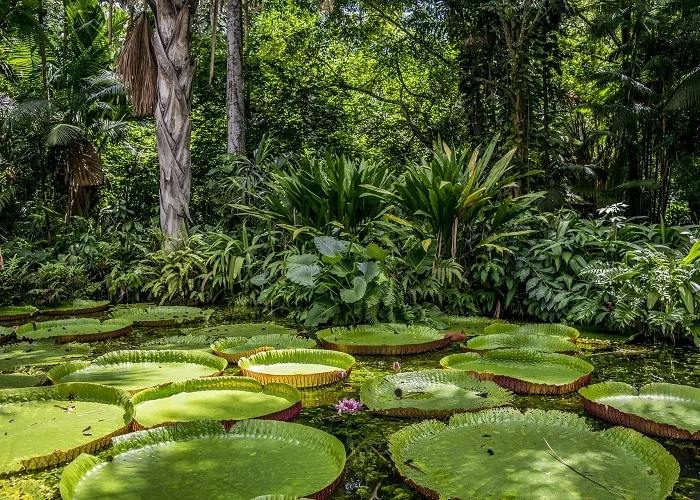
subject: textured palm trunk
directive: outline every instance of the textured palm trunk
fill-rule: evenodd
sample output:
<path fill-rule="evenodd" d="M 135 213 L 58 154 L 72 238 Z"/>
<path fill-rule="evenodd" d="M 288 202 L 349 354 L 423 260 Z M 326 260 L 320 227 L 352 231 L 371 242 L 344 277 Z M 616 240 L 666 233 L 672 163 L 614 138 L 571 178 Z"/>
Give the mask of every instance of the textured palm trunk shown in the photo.
<path fill-rule="evenodd" d="M 227 67 L 227 121 L 228 125 L 227 142 L 227 149 L 229 153 L 241 155 L 245 153 L 245 114 L 244 91 L 243 62 L 243 17 L 242 0 L 227 0 L 227 42 L 228 46 Z"/>
<path fill-rule="evenodd" d="M 194 66 L 191 55 L 191 37 L 192 23 L 198 0 L 157 0 L 156 16 L 157 20 L 153 43 L 158 67 L 157 85 L 158 95 L 155 111 L 157 143 L 160 168 L 160 220 L 165 250 L 170 251 L 181 246 L 187 235 L 190 218 L 189 207 L 191 184 L 191 159 L 190 155 L 191 125 L 190 115 Z"/>

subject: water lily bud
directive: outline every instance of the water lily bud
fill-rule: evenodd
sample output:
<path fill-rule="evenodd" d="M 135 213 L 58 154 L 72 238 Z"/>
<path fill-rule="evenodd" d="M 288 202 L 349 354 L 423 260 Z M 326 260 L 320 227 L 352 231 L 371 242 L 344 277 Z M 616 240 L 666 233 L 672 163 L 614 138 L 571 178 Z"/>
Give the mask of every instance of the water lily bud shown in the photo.
<path fill-rule="evenodd" d="M 393 371 L 396 372 L 400 372 L 401 370 L 401 366 L 399 362 L 398 361 L 394 361 L 392 367 Z"/>

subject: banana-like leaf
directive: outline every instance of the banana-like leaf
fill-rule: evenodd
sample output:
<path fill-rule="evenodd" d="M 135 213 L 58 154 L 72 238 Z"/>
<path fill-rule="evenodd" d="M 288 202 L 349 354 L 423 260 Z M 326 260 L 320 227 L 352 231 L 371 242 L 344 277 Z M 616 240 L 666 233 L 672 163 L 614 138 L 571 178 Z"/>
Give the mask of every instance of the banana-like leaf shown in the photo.
<path fill-rule="evenodd" d="M 406 427 L 391 436 L 388 449 L 399 472 L 413 486 L 430 498 L 526 498 L 586 500 L 625 498 L 640 500 L 662 500 L 670 494 L 680 472 L 679 464 L 659 443 L 633 430 L 620 427 L 594 432 L 582 417 L 567 412 L 534 410 L 523 413 L 511 408 L 500 408 L 480 412 L 454 415 L 448 424 L 429 420 Z"/>
<path fill-rule="evenodd" d="M 481 410 L 509 403 L 513 398 L 513 394 L 490 381 L 482 381 L 470 374 L 453 370 L 441 370 L 437 369 L 393 374 L 375 378 L 364 384 L 361 389 L 361 401 L 373 412 L 390 416 L 410 418 L 446 418 L 456 413 Z"/>
<path fill-rule="evenodd" d="M 323 347 L 351 354 L 374 355 L 391 355 L 414 354 L 437 349 L 447 346 L 451 341 L 445 334 L 426 326 L 398 324 L 378 324 L 374 325 L 364 325 L 348 328 L 332 328 L 321 330 L 316 334 Z"/>
<path fill-rule="evenodd" d="M 63 500 L 76 500 L 118 497 L 133 500 L 166 500 L 184 498 L 247 500 L 274 490 L 275 494 L 326 499 L 339 482 L 346 460 L 345 448 L 338 439 L 320 430 L 302 425 L 271 420 L 247 420 L 234 424 L 228 432 L 218 421 L 205 420 L 137 432 L 114 440 L 113 459 L 107 462 L 85 453 L 66 468 L 61 478 L 60 490 Z M 181 474 L 187 481 L 173 480 L 174 474 Z"/>

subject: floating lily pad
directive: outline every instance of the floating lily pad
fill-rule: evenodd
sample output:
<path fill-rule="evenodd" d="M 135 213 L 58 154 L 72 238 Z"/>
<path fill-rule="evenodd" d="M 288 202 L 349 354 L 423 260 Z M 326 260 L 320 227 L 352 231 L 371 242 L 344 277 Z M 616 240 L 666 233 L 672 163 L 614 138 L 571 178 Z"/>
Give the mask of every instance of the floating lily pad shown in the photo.
<path fill-rule="evenodd" d="M 183 325 L 204 322 L 210 318 L 212 311 L 194 307 L 180 306 L 156 306 L 145 308 L 129 308 L 117 310 L 111 313 L 111 317 L 132 321 L 135 327 L 163 327 Z"/>
<path fill-rule="evenodd" d="M 240 358 L 253 355 L 259 352 L 267 351 L 277 349 L 302 348 L 311 348 L 316 345 L 316 341 L 294 335 L 282 334 L 269 334 L 250 337 L 236 337 L 222 338 L 211 344 L 211 348 L 216 355 L 224 358 L 231 363 L 237 363 Z"/>
<path fill-rule="evenodd" d="M 518 349 L 501 349 L 486 352 L 481 356 L 476 353 L 454 354 L 441 359 L 440 364 L 445 368 L 470 372 L 483 380 L 491 380 L 503 387 L 521 394 L 562 394 L 574 391 L 590 383 L 591 374 L 594 368 L 590 363 L 579 358 L 561 354 L 545 353 L 532 350 Z"/>
<path fill-rule="evenodd" d="M 110 301 L 99 301 L 79 299 L 75 299 L 69 302 L 60 304 L 40 311 L 42 315 L 53 316 L 62 316 L 88 314 L 96 313 L 104 311 L 108 309 L 110 305 Z"/>
<path fill-rule="evenodd" d="M 120 498 L 132 500 L 169 500 L 177 498 L 247 500 L 273 492 L 280 495 L 321 498 L 326 498 L 339 482 L 345 463 L 345 448 L 338 439 L 318 429 L 293 423 L 264 420 L 245 420 L 232 426 L 228 433 L 218 421 L 200 421 L 142 431 L 114 439 L 113 459 L 107 462 L 85 453 L 64 470 L 60 485 L 61 495 L 64 500 L 75 500 L 107 498 Z"/>
<path fill-rule="evenodd" d="M 317 333 L 318 339 L 323 346 L 334 350 L 351 354 L 368 355 L 400 355 L 421 353 L 441 348 L 450 344 L 451 340 L 442 333 L 433 328 L 425 326 L 394 324 L 380 324 L 376 325 L 365 325 L 349 328 L 331 328 L 322 330 Z"/>
<path fill-rule="evenodd" d="M 598 432 L 592 431 L 583 418 L 569 412 L 532 410 L 524 414 L 510 407 L 452 416 L 448 425 L 437 421 L 426 421 L 406 427 L 389 437 L 389 449 L 396 467 L 409 483 L 431 498 L 522 498 L 588 500 L 627 498 L 638 500 L 658 500 L 666 498 L 671 492 L 680 472 L 679 464 L 660 444 L 634 430 L 617 427 Z"/>
<path fill-rule="evenodd" d="M 576 339 L 581 333 L 575 328 L 561 324 L 552 324 L 544 323 L 542 324 L 526 324 L 522 325 L 502 324 L 494 324 L 484 328 L 483 335 L 500 334 L 520 334 L 541 335 L 562 337 L 568 339 Z"/>
<path fill-rule="evenodd" d="M 72 460 L 83 452 L 95 452 L 107 445 L 112 437 L 128 431 L 133 412 L 133 407 L 126 392 L 94 384 L 74 383 L 57 386 L 0 390 L 0 473 L 41 468 Z"/>
<path fill-rule="evenodd" d="M 139 346 L 140 349 L 151 350 L 166 350 L 170 349 L 183 350 L 193 350 L 211 353 L 211 339 L 202 335 L 181 335 L 179 336 L 171 336 L 151 341 Z"/>
<path fill-rule="evenodd" d="M 0 373 L 0 389 L 10 389 L 31 387 L 40 385 L 46 381 L 46 375 L 42 372 L 31 370 L 26 370 L 26 371 L 10 373 Z"/>
<path fill-rule="evenodd" d="M 619 382 L 604 382 L 579 389 L 586 410 L 596 416 L 612 423 L 632 428 L 647 434 L 676 439 L 700 440 L 700 389 L 689 386 L 664 383 L 652 383 L 641 387 L 638 392 L 633 386 Z"/>
<path fill-rule="evenodd" d="M 473 338 L 467 341 L 463 346 L 465 351 L 470 352 L 475 352 L 482 354 L 487 351 L 491 350 L 507 348 L 530 349 L 542 352 L 573 354 L 576 350 L 576 345 L 562 338 L 543 335 L 536 335 L 516 333 L 517 334 L 499 334 L 485 335 Z"/>
<path fill-rule="evenodd" d="M 243 375 L 252 377 L 264 384 L 275 382 L 285 383 L 297 387 L 314 387 L 332 384 L 341 381 L 349 375 L 355 360 L 352 356 L 341 352 L 311 349 L 287 349 L 261 352 L 249 357 L 241 358 L 238 363 Z"/>
<path fill-rule="evenodd" d="M 134 393 L 147 388 L 171 382 L 218 375 L 226 368 L 226 360 L 213 355 L 196 351 L 174 350 L 123 350 L 111 352 L 95 358 L 92 362 L 84 361 L 73 361 L 55 367 L 48 371 L 47 376 L 54 383 L 77 382 L 93 382 L 125 390 Z"/>
<path fill-rule="evenodd" d="M 61 363 L 71 359 L 81 358 L 89 355 L 91 349 L 88 345 L 71 343 L 71 344 L 56 345 L 52 342 L 35 342 L 31 343 L 23 342 L 24 343 L 14 344 L 0 348 L 0 370 L 6 370 L 24 366 L 46 366 Z"/>
<path fill-rule="evenodd" d="M 470 374 L 453 370 L 441 370 L 437 369 L 394 374 L 378 377 L 364 384 L 361 389 L 361 401 L 373 412 L 385 415 L 410 418 L 446 418 L 456 413 L 481 410 L 506 404 L 512 400 L 512 394 L 491 381 L 482 381 Z"/>
<path fill-rule="evenodd" d="M 500 319 L 484 317 L 447 316 L 450 323 L 446 330 L 450 332 L 461 332 L 468 336 L 482 335 L 485 328 L 496 323 L 508 323 L 505 321 Z"/>
<path fill-rule="evenodd" d="M 145 390 L 133 396 L 132 401 L 135 407 L 135 424 L 137 429 L 141 429 L 192 421 L 209 419 L 218 420 L 229 426 L 236 421 L 254 418 L 281 420 L 290 420 L 298 415 L 301 410 L 301 396 L 297 389 L 289 385 L 272 383 L 263 387 L 257 380 L 246 377 L 216 377 L 204 379 L 188 380 Z"/>
<path fill-rule="evenodd" d="M 251 337 L 269 334 L 282 334 L 295 335 L 298 333 L 296 329 L 289 328 L 272 323 L 242 323 L 240 324 L 225 324 L 198 330 L 197 333 L 211 337 Z"/>
<path fill-rule="evenodd" d="M 6 307 L 0 307 L 0 321 L 12 321 L 24 319 L 28 318 L 32 316 L 38 312 L 37 308 L 33 306 L 10 306 Z"/>
<path fill-rule="evenodd" d="M 14 335 L 14 329 L 0 326 L 0 344 L 2 344 L 8 342 Z"/>
<path fill-rule="evenodd" d="M 96 319 L 85 318 L 81 319 L 71 319 L 32 323 L 25 324 L 18 328 L 16 334 L 18 338 L 31 341 L 51 339 L 59 343 L 98 341 L 125 335 L 132 331 L 132 322 L 121 319 L 114 319 L 101 322 Z"/>

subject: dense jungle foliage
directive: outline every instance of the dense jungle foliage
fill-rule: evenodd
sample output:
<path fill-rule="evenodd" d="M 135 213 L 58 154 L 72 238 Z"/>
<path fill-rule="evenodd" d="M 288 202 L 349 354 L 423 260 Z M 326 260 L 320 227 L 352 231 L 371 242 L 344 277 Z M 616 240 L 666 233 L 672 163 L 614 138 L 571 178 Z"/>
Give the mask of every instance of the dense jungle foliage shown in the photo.
<path fill-rule="evenodd" d="M 191 224 L 187 241 L 174 250 L 163 250 L 158 222 L 159 171 L 154 119 L 133 116 L 125 86 L 114 70 L 131 20 L 138 18 L 144 6 L 93 0 L 15 0 L 0 2 L 0 304 L 51 304 L 74 298 L 108 298 L 116 302 L 231 303 L 293 318 L 311 326 L 391 321 L 443 324 L 451 314 L 567 322 L 674 337 L 693 336 L 700 308 L 700 246 L 696 224 L 700 215 L 700 5 L 694 0 L 567 0 L 486 0 L 249 0 L 243 3 L 243 55 L 247 155 L 227 154 L 225 21 L 212 24 L 211 6 L 202 2 L 193 18 L 192 174 Z M 220 40 L 211 54 L 213 34 Z"/>

